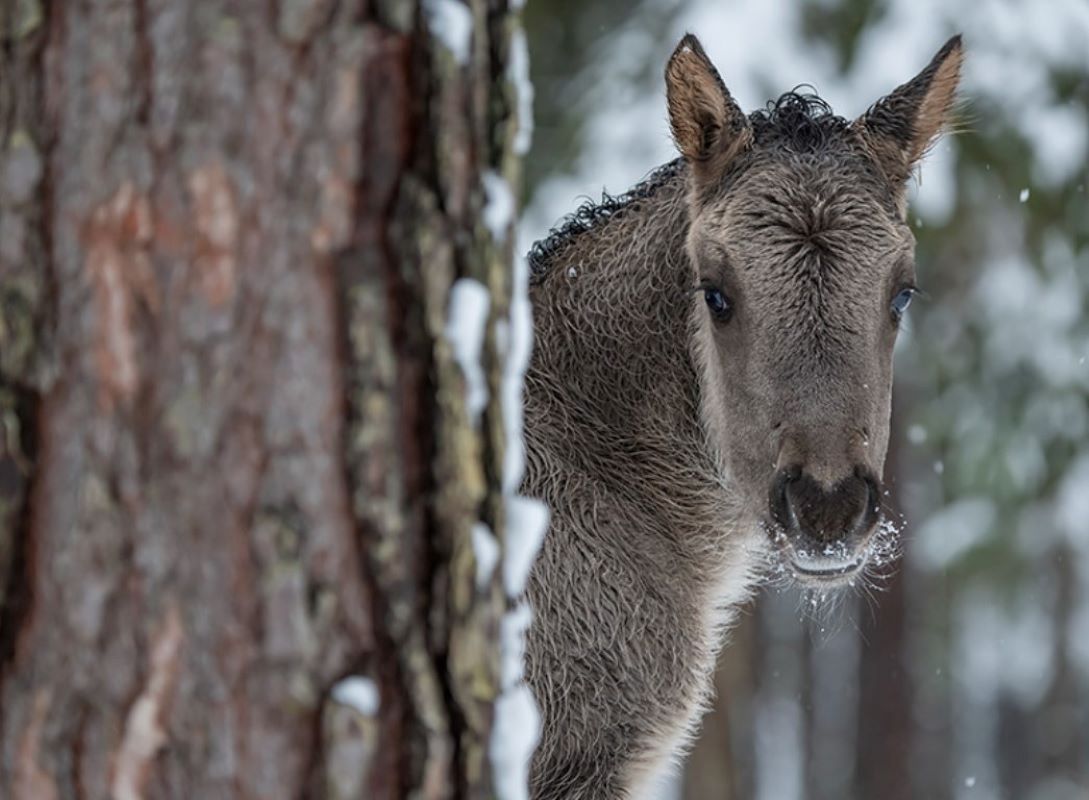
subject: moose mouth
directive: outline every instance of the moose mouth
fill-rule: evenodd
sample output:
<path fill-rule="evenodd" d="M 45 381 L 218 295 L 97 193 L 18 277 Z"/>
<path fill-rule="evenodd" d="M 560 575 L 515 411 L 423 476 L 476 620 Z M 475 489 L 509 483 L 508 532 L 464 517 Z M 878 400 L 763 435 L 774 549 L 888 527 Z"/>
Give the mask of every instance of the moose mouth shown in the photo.
<path fill-rule="evenodd" d="M 850 583 L 865 565 L 868 553 L 865 548 L 860 552 L 847 559 L 839 559 L 827 557 L 814 558 L 796 553 L 792 553 L 787 556 L 790 568 L 799 582 L 805 584 L 817 584 L 825 587 Z"/>
<path fill-rule="evenodd" d="M 829 488 L 819 483 L 799 466 L 779 469 L 769 491 L 768 530 L 783 565 L 799 584 L 827 588 L 851 583 L 864 568 L 873 548 L 881 520 L 879 484 L 872 472 L 863 467 L 856 467 L 852 473 Z"/>
<path fill-rule="evenodd" d="M 798 548 L 780 527 L 772 523 L 767 526 L 781 567 L 800 585 L 811 588 L 818 587 L 825 589 L 848 585 L 864 570 L 871 553 L 872 536 L 852 547 L 844 541 L 818 546 L 807 544 Z"/>

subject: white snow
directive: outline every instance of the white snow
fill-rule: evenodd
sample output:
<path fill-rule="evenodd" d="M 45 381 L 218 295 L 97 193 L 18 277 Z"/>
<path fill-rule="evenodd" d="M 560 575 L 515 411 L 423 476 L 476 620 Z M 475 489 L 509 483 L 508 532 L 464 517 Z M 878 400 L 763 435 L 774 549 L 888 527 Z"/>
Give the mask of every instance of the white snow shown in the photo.
<path fill-rule="evenodd" d="M 1089 452 L 1077 458 L 1067 471 L 1056 493 L 1055 514 L 1058 525 L 1068 534 L 1070 543 L 1089 552 Z"/>
<path fill-rule="evenodd" d="M 489 169 L 482 174 L 482 181 L 485 189 L 486 203 L 482 215 L 485 224 L 488 228 L 494 241 L 503 242 L 507 240 L 516 210 L 516 204 L 508 182 L 495 171 Z"/>
<path fill-rule="evenodd" d="M 534 699 L 523 679 L 525 633 L 532 619 L 531 608 L 520 597 L 547 527 L 548 511 L 540 501 L 518 495 L 525 466 L 525 448 L 523 436 L 523 378 L 529 362 L 532 340 L 532 313 L 528 295 L 529 271 L 521 244 L 514 259 L 509 319 L 496 322 L 496 341 L 503 363 L 500 397 L 505 439 L 502 487 L 506 517 L 501 568 L 504 590 L 511 606 L 500 622 L 501 693 L 496 702 L 496 712 L 489 748 L 497 794 L 503 800 L 528 800 L 528 773 L 530 760 L 539 738 L 540 718 Z M 516 87 L 518 99 L 518 127 L 513 147 L 521 155 L 529 150 L 532 128 L 532 87 L 529 81 L 528 50 L 524 36 L 519 30 L 511 41 L 510 77 Z M 496 243 L 508 240 L 517 207 L 508 182 L 491 170 L 483 175 L 486 198 L 484 221 Z"/>
<path fill-rule="evenodd" d="M 510 598 L 518 598 L 524 590 L 526 581 L 547 529 L 549 517 L 548 508 L 539 500 L 511 494 L 507 499 L 505 506 L 507 517 L 507 532 L 506 549 L 503 566 L 503 579 L 505 591 Z"/>
<path fill-rule="evenodd" d="M 1089 137 L 1089 121 L 1084 110 L 1072 103 L 1065 106 L 1047 106 L 1036 109 L 1034 118 L 1024 120 L 1020 126 L 1034 147 L 1032 179 L 1051 188 L 1069 179 L 1084 164 L 1083 157 Z"/>
<path fill-rule="evenodd" d="M 919 566 L 928 570 L 938 570 L 946 568 L 974 547 L 984 541 L 992 529 L 996 518 L 996 511 L 991 499 L 978 497 L 958 500 L 933 515 L 916 531 L 914 543 L 909 552 Z"/>
<path fill-rule="evenodd" d="M 517 128 L 513 143 L 513 150 L 518 156 L 528 153 L 532 142 L 533 124 L 533 106 L 534 90 L 529 77 L 530 63 L 527 38 L 523 30 L 519 28 L 512 35 L 510 47 L 508 75 L 515 88 L 517 100 Z"/>
<path fill-rule="evenodd" d="M 1083 307 L 1078 264 L 1074 255 L 1056 251 L 1046 272 L 1037 269 L 1030 261 L 1027 254 L 1014 252 L 995 257 L 981 276 L 974 292 L 978 310 L 974 312 L 986 325 L 986 369 L 997 376 L 1021 368 L 1031 368 L 1043 382 L 1052 386 L 1084 385 L 1085 371 L 1078 363 L 1081 353 L 1076 337 L 1071 334 L 1082 318 Z"/>
<path fill-rule="evenodd" d="M 446 335 L 466 382 L 466 404 L 470 419 L 475 425 L 488 400 L 488 390 L 484 372 L 480 360 L 487 324 L 490 305 L 490 296 L 486 287 L 477 280 L 470 278 L 460 278 L 451 287 Z"/>
<path fill-rule="evenodd" d="M 955 171 L 957 157 L 956 150 L 957 146 L 955 138 L 947 137 L 940 140 L 929 152 L 921 169 L 916 169 L 915 180 L 909 186 L 909 203 L 914 212 L 927 223 L 940 226 L 948 221 L 955 208 L 957 178 Z"/>
<path fill-rule="evenodd" d="M 524 444 L 522 436 L 522 380 L 529 359 L 532 334 L 531 310 L 528 298 L 528 265 L 523 257 L 515 258 L 509 320 L 496 320 L 496 341 L 503 363 L 500 398 L 506 445 L 502 481 L 507 521 L 503 545 L 483 522 L 473 524 L 471 534 L 476 566 L 476 585 L 483 590 L 499 565 L 506 597 L 513 605 L 500 622 L 501 691 L 497 701 L 489 749 L 498 796 L 504 800 L 528 800 L 528 768 L 539 734 L 539 716 L 532 694 L 522 679 L 524 635 L 531 621 L 530 607 L 519 599 L 547 527 L 548 511 L 541 501 L 517 495 L 524 467 Z M 446 335 L 466 379 L 467 409 L 475 421 L 488 402 L 488 394 L 480 359 L 490 308 L 488 289 L 474 279 L 462 278 L 452 288 Z M 506 180 L 490 169 L 481 177 L 487 198 L 482 217 L 494 240 L 502 243 L 509 235 L 516 210 L 514 197 Z"/>
<path fill-rule="evenodd" d="M 472 15 L 468 6 L 457 0 L 424 0 L 424 9 L 431 34 L 442 42 L 460 65 L 467 65 L 469 60 L 473 23 Z"/>
<path fill-rule="evenodd" d="M 539 738 L 539 713 L 531 693 L 523 681 L 524 635 L 532 620 L 531 610 L 526 602 L 518 602 L 500 621 L 501 665 L 501 694 L 496 703 L 496 715 L 489 746 L 499 797 L 503 800 L 528 800 L 528 771 L 530 759 Z"/>
<path fill-rule="evenodd" d="M 528 780 L 530 759 L 539 739 L 539 713 L 530 690 L 523 684 L 504 691 L 496 702 L 496 715 L 489 750 L 493 765 L 497 794 L 503 800 L 528 800 Z"/>
<path fill-rule="evenodd" d="M 516 492 L 521 482 L 524 468 L 524 456 L 522 397 L 524 373 L 528 365 L 532 346 L 532 310 L 528 298 L 528 265 L 524 256 L 516 256 L 509 322 L 500 321 L 497 327 L 497 340 L 505 357 L 501 387 L 506 446 L 503 469 L 503 491 L 508 494 Z"/>
<path fill-rule="evenodd" d="M 485 523 L 477 521 L 471 528 L 471 537 L 476 565 L 476 584 L 478 589 L 482 591 L 486 588 L 498 563 L 500 555 L 500 549 L 499 544 L 489 527 Z"/>
<path fill-rule="evenodd" d="M 915 445 L 919 445 L 925 443 L 927 439 L 927 430 L 921 425 L 917 424 L 913 424 L 908 427 L 907 434 L 909 442 Z"/>
<path fill-rule="evenodd" d="M 380 706 L 380 697 L 376 684 L 369 678 L 358 676 L 352 676 L 343 679 L 333 686 L 331 695 L 333 700 L 338 703 L 352 708 L 366 716 L 373 717 L 378 713 Z"/>
<path fill-rule="evenodd" d="M 517 494 L 524 470 L 523 409 L 522 399 L 523 377 L 529 360 L 532 337 L 531 307 L 528 298 L 528 265 L 524 257 L 516 257 L 515 263 L 509 322 L 500 321 L 497 327 L 497 339 L 505 359 L 501 397 L 506 447 L 502 478 L 506 517 L 502 571 L 505 592 L 514 605 L 501 620 L 501 694 L 497 701 L 495 722 L 490 740 L 490 751 L 498 794 L 504 800 L 528 800 L 528 765 L 539 736 L 539 715 L 532 695 L 522 680 L 524 657 L 524 634 L 531 621 L 531 611 L 526 601 L 518 601 L 547 528 L 548 510 L 540 501 Z"/>

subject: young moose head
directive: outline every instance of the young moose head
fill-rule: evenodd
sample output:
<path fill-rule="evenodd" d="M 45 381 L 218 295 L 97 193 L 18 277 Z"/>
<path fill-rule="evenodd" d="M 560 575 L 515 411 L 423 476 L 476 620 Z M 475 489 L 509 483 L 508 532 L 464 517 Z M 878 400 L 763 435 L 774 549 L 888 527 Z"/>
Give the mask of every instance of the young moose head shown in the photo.
<path fill-rule="evenodd" d="M 703 422 L 728 474 L 754 517 L 766 524 L 778 551 L 802 583 L 819 584 L 847 581 L 864 565 L 880 515 L 881 477 L 889 436 L 893 349 L 901 319 L 914 294 L 914 238 L 904 220 L 906 181 L 949 117 L 963 56 L 959 36 L 949 41 L 921 73 L 880 101 L 853 123 L 835 116 L 819 98 L 789 93 L 763 111 L 744 116 L 694 36 L 682 39 L 666 69 L 669 114 L 674 138 L 690 169 L 688 253 L 696 271 L 695 353 L 700 368 Z"/>

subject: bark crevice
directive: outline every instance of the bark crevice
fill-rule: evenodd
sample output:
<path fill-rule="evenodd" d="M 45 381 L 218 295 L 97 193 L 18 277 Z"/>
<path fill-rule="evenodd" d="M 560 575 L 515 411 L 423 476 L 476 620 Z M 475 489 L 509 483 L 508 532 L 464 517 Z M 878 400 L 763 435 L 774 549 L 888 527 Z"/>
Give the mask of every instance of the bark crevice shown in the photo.
<path fill-rule="evenodd" d="M 12 262 L 0 247 L 0 321 L 21 332 L 21 351 L 0 345 L 0 431 L 17 430 L 18 448 L 0 448 L 0 499 L 19 503 L 9 526 L 0 507 L 0 541 L 18 544 L 0 578 L 13 581 L 0 620 L 0 795 L 20 797 L 43 786 L 60 796 L 229 796 L 480 800 L 493 794 L 484 749 L 497 680 L 498 582 L 477 588 L 469 532 L 496 491 L 485 476 L 498 474 L 465 411 L 464 385 L 445 330 L 451 285 L 458 276 L 474 276 L 494 290 L 492 255 L 472 204 L 479 198 L 485 126 L 464 121 L 492 91 L 493 67 L 458 63 L 415 0 L 287 0 L 251 5 L 130 0 L 117 4 L 49 4 L 18 41 L 5 36 L 0 57 L 0 171 L 15 130 L 42 173 L 14 206 L 26 255 Z M 491 34 L 483 4 L 470 0 L 476 42 Z M 36 0 L 0 0 L 1 23 Z M 348 690 L 378 688 L 375 709 Z M 487 59 L 487 48 L 473 47 L 469 60 Z"/>

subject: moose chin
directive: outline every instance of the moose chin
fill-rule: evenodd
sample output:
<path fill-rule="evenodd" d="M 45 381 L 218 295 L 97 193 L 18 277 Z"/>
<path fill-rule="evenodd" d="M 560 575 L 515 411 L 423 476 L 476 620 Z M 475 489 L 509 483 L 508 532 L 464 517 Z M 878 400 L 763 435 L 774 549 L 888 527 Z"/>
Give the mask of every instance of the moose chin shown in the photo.
<path fill-rule="evenodd" d="M 526 678 L 542 713 L 542 735 L 531 765 L 531 796 L 537 800 L 577 800 L 643 797 L 691 736 L 707 701 L 717 654 L 738 606 L 779 568 L 805 586 L 822 589 L 849 583 L 894 549 L 881 516 L 881 482 L 889 437 L 894 343 L 915 290 L 914 238 L 906 221 L 906 180 L 950 118 L 963 57 L 959 36 L 949 41 L 923 70 L 852 121 L 836 115 L 819 96 L 789 92 L 749 115 L 741 111 L 695 36 L 680 41 L 665 69 L 668 115 L 679 155 L 621 197 L 582 206 L 529 253 L 535 349 L 526 379 L 525 416 L 527 467 L 522 491 L 548 503 L 552 522 L 526 588 L 534 616 L 526 641 Z"/>

